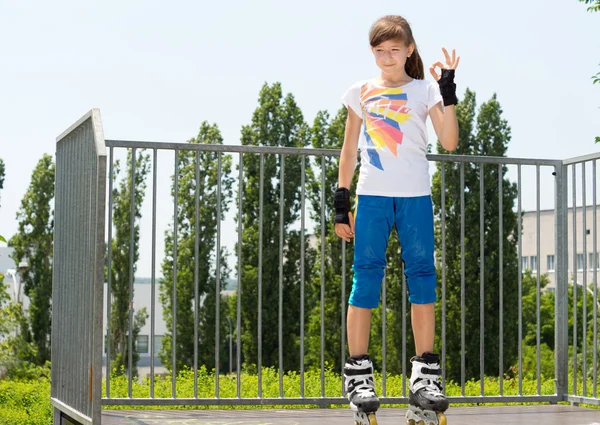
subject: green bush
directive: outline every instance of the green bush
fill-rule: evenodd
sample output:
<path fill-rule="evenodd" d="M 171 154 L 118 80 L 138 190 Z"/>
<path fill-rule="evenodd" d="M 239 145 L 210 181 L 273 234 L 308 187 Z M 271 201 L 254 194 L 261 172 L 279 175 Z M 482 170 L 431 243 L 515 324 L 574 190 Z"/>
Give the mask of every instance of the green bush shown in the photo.
<path fill-rule="evenodd" d="M 52 407 L 50 403 L 50 383 L 46 378 L 38 380 L 20 381 L 5 380 L 0 382 L 0 424 L 5 425 L 52 425 Z"/>
<path fill-rule="evenodd" d="M 0 381 L 0 425 L 52 425 L 52 408 L 50 402 L 50 382 L 46 377 L 38 380 L 8 380 Z M 110 409 L 140 409 L 144 410 L 157 409 L 216 409 L 297 408 L 315 408 L 315 405 L 280 406 L 111 406 Z M 202 368 L 198 371 L 198 398 L 215 398 L 215 377 L 213 372 Z M 263 398 L 279 398 L 279 377 L 278 370 L 271 368 L 263 368 Z M 317 369 L 305 372 L 304 381 L 304 397 L 321 397 L 321 373 Z M 177 398 L 194 398 L 194 380 L 193 371 L 184 370 L 177 377 Z M 224 398 L 237 398 L 237 380 L 235 375 L 219 375 L 219 397 Z M 258 376 L 254 374 L 241 373 L 241 398 L 253 398 L 258 396 Z M 300 397 L 300 373 L 291 371 L 283 376 L 284 397 Z M 341 390 L 341 376 L 328 369 L 325 374 L 325 397 L 339 397 Z M 110 378 L 111 398 L 128 397 L 128 381 L 126 376 L 116 375 Z M 387 374 L 386 383 L 386 397 L 402 397 L 403 376 Z M 171 377 L 169 375 L 155 378 L 154 396 L 158 398 L 170 398 L 172 389 Z M 132 382 L 132 396 L 138 398 L 146 398 L 150 396 L 150 380 L 139 381 Z M 500 383 L 497 377 L 485 377 L 484 382 L 484 395 L 498 395 Z M 506 377 L 503 382 L 503 394 L 507 395 L 518 395 L 518 378 Z M 481 391 L 480 380 L 470 380 L 465 383 L 465 396 L 479 396 Z M 525 377 L 523 381 L 523 395 L 537 395 L 537 380 Z M 541 378 L 541 395 L 555 394 L 554 379 Z M 461 396 L 460 385 L 449 381 L 446 387 L 448 396 Z M 382 394 L 382 376 L 377 373 L 376 378 L 379 394 Z M 106 396 L 106 381 L 103 381 L 103 396 Z M 589 379 L 588 392 L 593 382 Z M 581 379 L 577 386 L 582 387 Z"/>

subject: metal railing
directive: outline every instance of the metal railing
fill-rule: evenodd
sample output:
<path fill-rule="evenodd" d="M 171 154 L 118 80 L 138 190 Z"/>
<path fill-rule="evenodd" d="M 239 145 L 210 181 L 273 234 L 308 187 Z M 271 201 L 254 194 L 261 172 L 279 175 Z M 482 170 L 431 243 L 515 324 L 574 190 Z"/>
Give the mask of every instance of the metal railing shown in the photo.
<path fill-rule="evenodd" d="M 329 404 L 345 404 L 340 383 L 337 395 L 325 390 L 326 371 L 324 347 L 325 346 L 325 262 L 327 257 L 326 227 L 321 227 L 316 250 L 321 252 L 315 275 L 321 285 L 315 294 L 320 315 L 320 362 L 316 365 L 320 374 L 320 395 L 308 397 L 305 390 L 305 312 L 307 276 L 305 275 L 306 251 L 305 237 L 310 233 L 307 231 L 310 209 L 306 207 L 308 166 L 318 163 L 323 171 L 330 160 L 339 156 L 339 150 L 106 140 L 109 152 L 108 174 L 108 228 L 105 229 L 103 215 L 95 215 L 97 235 L 108 234 L 108 268 L 111 266 L 114 151 L 132 150 L 132 168 L 135 170 L 136 151 L 149 150 L 152 158 L 151 176 L 152 184 L 151 208 L 152 223 L 151 336 L 150 336 L 151 372 L 149 376 L 149 393 L 144 397 L 133 396 L 132 320 L 129 321 L 128 344 L 129 346 L 127 397 L 116 397 L 111 392 L 110 353 L 106 363 L 106 396 L 101 400 L 103 405 L 290 405 L 291 404 L 313 404 L 326 407 Z M 578 323 L 578 284 L 573 284 L 569 275 L 569 262 L 572 261 L 573 270 L 578 270 L 577 211 L 582 211 L 583 234 L 586 234 L 586 163 L 592 166 L 592 190 L 593 190 L 593 259 L 597 257 L 596 235 L 596 162 L 600 154 L 564 161 L 459 155 L 428 155 L 429 161 L 437 164 L 441 180 L 440 207 L 436 211 L 436 220 L 439 220 L 440 256 L 441 352 L 445 381 L 446 382 L 449 331 L 447 328 L 448 272 L 446 265 L 448 215 L 440 212 L 448 210 L 447 175 L 451 170 L 459 178 L 460 210 L 455 211 L 453 217 L 460 219 L 460 396 L 450 397 L 450 403 L 549 402 L 554 403 L 567 400 L 573 403 L 600 404 L 597 396 L 597 285 L 594 284 L 592 323 L 589 318 L 587 290 L 583 290 L 583 326 Z M 172 344 L 170 397 L 156 396 L 154 362 L 156 270 L 157 171 L 159 170 L 158 152 L 169 151 L 174 153 L 174 163 L 167 165 L 173 170 L 173 259 L 177 259 L 179 152 L 193 152 L 196 158 L 195 178 L 197 182 L 201 171 L 197 165 L 200 154 L 211 151 L 218 160 L 217 204 L 220 209 L 222 160 L 227 155 L 238 157 L 237 182 L 244 182 L 244 163 L 250 157 L 259 157 L 258 259 L 257 294 L 254 301 L 259 306 L 255 324 L 258 337 L 257 397 L 247 397 L 242 389 L 246 376 L 242 359 L 242 297 L 245 296 L 242 278 L 245 259 L 243 257 L 242 219 L 237 221 L 237 304 L 234 325 L 236 329 L 235 397 L 220 398 L 220 302 L 215 302 L 215 360 L 216 373 L 214 377 L 215 397 L 198 397 L 199 365 L 198 364 L 198 321 L 195 316 L 194 337 L 194 396 L 177 397 L 177 343 Z M 514 234 L 506 238 L 504 216 L 505 166 L 516 170 L 517 205 L 509 209 L 518 215 L 518 234 L 522 234 L 522 168 L 535 171 L 536 264 L 541 264 L 540 228 L 541 197 L 540 170 L 551 170 L 554 177 L 552 202 L 556 289 L 555 289 L 554 332 L 554 392 L 550 393 L 542 390 L 541 359 L 541 273 L 535 273 L 536 318 L 535 319 L 536 351 L 535 392 L 527 394 L 523 389 L 523 329 L 522 278 L 524 270 L 521 268 L 522 238 Z M 301 176 L 299 221 L 300 230 L 299 303 L 299 396 L 285 397 L 283 355 L 283 266 L 286 260 L 284 257 L 283 193 L 286 179 L 286 163 L 299 158 Z M 278 309 L 277 345 L 265 347 L 263 344 L 263 234 L 265 221 L 273 217 L 263 217 L 265 160 L 271 156 L 279 159 L 279 282 L 268 282 L 270 285 L 277 285 L 279 305 L 266 306 Z M 465 207 L 474 205 L 472 201 L 467 205 L 465 197 L 478 188 L 465 189 L 465 173 L 479 172 L 479 282 L 466 282 L 466 267 L 468 266 L 465 246 L 467 228 L 477 224 L 467 223 Z M 484 251 L 490 199 L 484 198 L 484 171 L 492 169 L 497 177 L 497 228 L 495 230 L 499 242 L 498 258 L 493 259 L 498 274 L 498 282 L 486 281 L 486 253 Z M 388 394 L 387 383 L 391 378 L 387 372 L 387 314 L 382 315 L 381 364 L 381 401 L 386 404 L 407 403 L 407 346 L 405 337 L 401 347 L 402 393 Z M 491 348 L 485 346 L 486 320 L 498 320 L 498 392 L 490 394 L 490 389 L 484 387 L 485 355 Z M 72 156 L 72 161 L 57 161 L 57 244 L 63 243 L 58 237 L 62 223 L 76 218 L 67 218 L 65 207 L 58 208 L 59 196 L 82 183 L 77 176 L 58 171 L 70 164 L 78 167 L 95 157 L 90 153 L 87 158 Z M 506 259 L 503 256 L 510 243 L 518 245 L 518 305 L 507 305 L 504 299 L 505 288 L 514 287 L 514 282 L 505 281 Z M 340 360 L 342 364 L 346 354 L 347 244 L 341 240 Z M 480 394 L 474 395 L 466 379 L 467 356 L 477 358 L 477 353 L 466 353 L 467 332 L 476 332 L 480 342 L 478 356 L 480 365 Z M 265 350 L 279 350 L 278 369 L 278 397 L 266 397 L 263 386 L 263 354 Z M 479 285 L 479 329 L 466 329 L 466 285 Z M 518 333 L 517 352 L 505 352 L 504 324 L 507 323 L 507 311 L 517 309 Z M 62 314 L 53 331 L 53 347 L 64 345 L 65 329 L 71 329 L 73 322 L 81 318 L 72 314 L 61 313 L 60 307 L 54 309 L 53 314 Z M 511 382 L 517 382 L 518 390 L 508 391 L 504 387 L 506 365 L 505 358 L 517 358 L 516 370 Z M 320 183 L 320 211 L 312 210 L 312 213 L 320 215 L 322 223 L 328 218 L 325 215 L 327 197 L 324 171 L 313 180 Z M 75 249 L 80 254 L 85 251 L 72 244 L 67 250 L 56 248 L 55 263 L 73 266 L 76 258 L 69 254 Z M 173 314 L 172 333 L 177 338 L 177 261 L 173 261 L 172 310 Z M 577 206 L 577 167 L 581 170 L 581 188 L 583 195 L 580 209 L 568 209 L 569 175 L 571 175 L 573 207 Z M 402 335 L 407 335 L 406 282 L 403 280 L 402 289 Z M 573 331 L 571 335 L 574 351 L 569 355 L 569 291 L 573 293 Z M 241 216 L 244 203 L 244 184 L 239 185 L 237 196 L 230 203 L 237 206 L 237 214 Z M 73 381 L 72 371 L 53 367 L 53 392 L 55 388 L 54 377 Z M 59 297 L 69 288 L 64 279 L 55 278 L 55 295 Z M 219 255 L 216 255 L 216 279 L 215 296 L 218 301 L 221 289 Z M 198 306 L 198 244 L 195 244 L 195 303 Z M 53 365 L 71 361 L 69 352 L 53 353 Z M 498 303 L 498 318 L 488 319 L 486 302 Z M 497 285 L 498 300 L 485 300 L 486 291 L 489 285 Z M 221 252 L 221 220 L 217 220 L 216 252 Z M 389 290 L 386 284 L 382 286 L 382 311 L 387 311 L 386 296 Z M 131 190 L 131 229 L 134 222 L 135 190 Z M 58 398 L 69 406 L 81 406 L 80 401 L 70 398 Z M 96 192 L 97 204 L 93 207 L 104 208 L 104 195 Z M 103 336 L 93 332 L 93 341 L 95 351 Z M 585 235 L 582 249 L 584 253 L 584 270 L 588 270 Z M 200 206 L 198 193 L 195 193 L 196 225 Z M 106 308 L 110 322 L 110 283 Z M 86 239 L 88 246 L 100 246 L 96 240 Z M 573 247 L 573 258 L 569 258 L 569 236 Z M 94 373 L 94 389 L 102 380 Z M 582 288 L 587 288 L 586 273 L 583 273 Z M 94 171 L 99 180 L 105 171 Z M 572 233 L 569 234 L 569 217 L 572 218 Z M 593 347 L 590 351 L 587 340 L 592 339 Z M 90 140 L 80 140 L 81 144 L 90 144 Z M 84 357 L 93 354 L 90 352 L 79 353 Z M 593 282 L 596 282 L 596 267 L 594 267 Z M 193 229 L 197 242 L 198 228 Z M 82 385 L 75 387 L 81 392 Z"/>
<path fill-rule="evenodd" d="M 571 236 L 572 250 L 570 258 L 573 272 L 571 280 L 573 313 L 572 320 L 572 342 L 573 350 L 571 362 L 570 388 L 565 391 L 566 399 L 574 404 L 585 403 L 600 405 L 598 394 L 598 272 L 597 219 L 597 160 L 600 159 L 600 154 L 593 154 L 569 159 L 563 162 L 563 174 L 571 177 L 571 191 L 573 211 L 571 219 L 572 232 Z M 589 174 L 587 174 L 591 167 L 591 207 L 588 206 L 588 196 Z M 588 230 L 588 207 L 592 213 L 592 231 Z M 591 259 L 592 282 L 588 281 L 589 270 L 587 259 Z M 579 296 L 582 300 L 581 325 L 579 321 Z M 592 300 L 592 314 L 590 323 L 589 298 L 591 294 Z M 565 328 L 563 343 L 567 346 L 568 333 Z M 568 183 L 565 177 L 563 192 L 568 193 Z M 592 250 L 588 252 L 588 236 L 591 236 Z M 567 303 L 568 292 L 564 291 L 565 298 L 564 302 Z M 581 192 L 580 199 L 578 199 L 578 187 Z M 588 344 L 590 341 L 592 345 L 590 352 Z M 594 288 L 589 288 L 591 282 Z M 578 226 L 580 220 L 581 227 Z"/>

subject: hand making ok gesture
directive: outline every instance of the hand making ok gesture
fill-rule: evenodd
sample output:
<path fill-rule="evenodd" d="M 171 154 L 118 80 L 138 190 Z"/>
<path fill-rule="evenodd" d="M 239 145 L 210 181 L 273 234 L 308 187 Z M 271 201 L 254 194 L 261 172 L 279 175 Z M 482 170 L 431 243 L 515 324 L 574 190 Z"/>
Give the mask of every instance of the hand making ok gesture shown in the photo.
<path fill-rule="evenodd" d="M 452 50 L 452 56 L 450 56 L 446 48 L 442 48 L 445 57 L 446 65 L 439 61 L 433 64 L 430 68 L 430 72 L 436 81 L 440 80 L 441 76 L 436 70 L 436 68 L 440 67 L 440 70 L 445 69 L 450 69 L 455 70 L 458 66 L 460 60 L 460 56 L 457 57 L 455 49 Z"/>

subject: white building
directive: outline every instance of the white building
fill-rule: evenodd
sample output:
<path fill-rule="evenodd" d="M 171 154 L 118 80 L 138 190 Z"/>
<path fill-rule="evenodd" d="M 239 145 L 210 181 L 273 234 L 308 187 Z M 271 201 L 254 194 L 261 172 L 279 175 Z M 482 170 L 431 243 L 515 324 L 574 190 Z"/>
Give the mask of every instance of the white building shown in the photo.
<path fill-rule="evenodd" d="M 555 287 L 555 267 L 556 263 L 555 252 L 555 210 L 540 210 L 540 264 L 537 263 L 537 211 L 523 213 L 522 229 L 523 231 L 522 242 L 521 266 L 523 271 L 527 269 L 535 273 L 547 274 L 550 282 L 548 289 L 552 291 Z M 569 283 L 575 279 L 578 285 L 582 285 L 585 277 L 588 288 L 594 284 L 594 268 L 600 276 L 598 253 L 594 253 L 593 236 L 594 231 L 593 206 L 587 206 L 586 211 L 586 229 L 583 228 L 583 207 L 576 207 L 576 256 L 573 255 L 573 208 L 568 208 L 568 250 L 569 254 L 568 269 Z M 597 207 L 596 228 L 596 242 L 597 250 L 600 251 L 600 207 Z M 586 247 L 584 251 L 584 234 Z"/>
<path fill-rule="evenodd" d="M 152 283 L 151 278 L 137 278 L 134 284 L 134 299 L 133 306 L 135 313 L 145 307 L 148 315 L 145 325 L 141 329 L 137 339 L 135 342 L 140 358 L 137 365 L 139 377 L 142 377 L 150 373 L 151 361 L 150 345 L 152 340 L 151 325 L 151 319 Z M 159 278 L 155 279 L 155 295 L 154 300 L 155 304 L 154 355 L 155 374 L 163 373 L 167 370 L 162 364 L 158 356 L 162 346 L 162 338 L 169 331 L 165 322 L 163 312 L 163 306 L 160 300 Z M 103 330 L 103 335 L 107 335 L 107 283 L 104 284 L 104 298 L 103 303 L 104 307 Z M 221 292 L 223 296 L 230 296 L 235 294 L 235 290 L 230 289 L 235 282 L 231 280 L 226 284 L 226 289 Z M 106 365 L 106 339 L 104 339 L 104 347 L 103 364 Z M 106 370 L 103 367 L 103 376 Z"/>
<path fill-rule="evenodd" d="M 145 324 L 142 328 L 135 343 L 140 357 L 138 364 L 138 372 L 140 376 L 150 372 L 151 359 L 150 354 L 151 332 L 151 286 L 151 279 L 147 278 L 141 278 L 135 280 L 134 287 L 134 298 L 133 307 L 136 312 L 145 307 L 148 314 L 148 318 Z M 158 354 L 161 349 L 162 339 L 166 332 L 166 324 L 163 317 L 163 309 L 159 299 L 159 284 L 157 278 L 155 284 L 155 323 L 154 342 L 155 364 L 155 373 L 163 373 L 165 369 L 159 359 Z M 107 283 L 104 284 L 104 297 L 103 304 L 104 308 L 103 329 L 103 335 L 107 335 Z M 106 364 L 106 337 L 104 343 L 104 349 L 103 364 Z"/>

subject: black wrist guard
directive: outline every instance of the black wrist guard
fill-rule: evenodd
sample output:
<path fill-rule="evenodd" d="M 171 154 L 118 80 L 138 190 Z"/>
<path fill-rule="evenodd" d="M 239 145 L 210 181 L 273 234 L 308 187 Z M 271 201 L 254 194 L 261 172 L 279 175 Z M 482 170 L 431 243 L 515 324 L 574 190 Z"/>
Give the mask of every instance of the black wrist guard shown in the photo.
<path fill-rule="evenodd" d="M 456 85 L 454 82 L 455 70 L 451 69 L 441 69 L 441 77 L 438 81 L 439 86 L 441 95 L 442 95 L 444 106 L 455 105 L 459 102 L 456 95 Z"/>
<path fill-rule="evenodd" d="M 334 203 L 335 213 L 334 223 L 340 223 L 344 224 L 349 225 L 350 223 L 348 215 L 350 211 L 351 207 L 350 202 L 350 193 L 348 189 L 344 188 L 338 188 L 335 193 L 334 199 Z"/>

